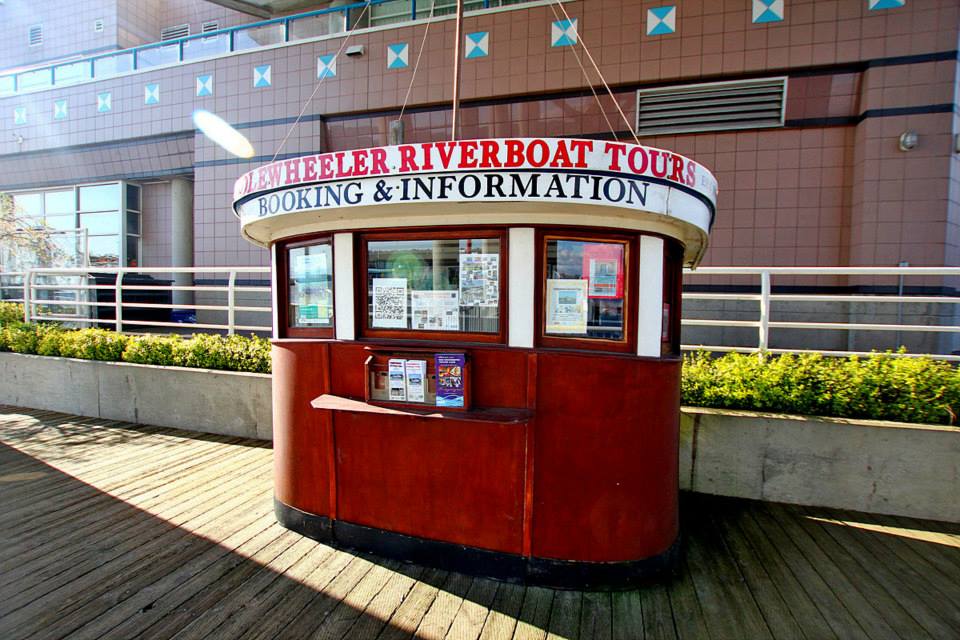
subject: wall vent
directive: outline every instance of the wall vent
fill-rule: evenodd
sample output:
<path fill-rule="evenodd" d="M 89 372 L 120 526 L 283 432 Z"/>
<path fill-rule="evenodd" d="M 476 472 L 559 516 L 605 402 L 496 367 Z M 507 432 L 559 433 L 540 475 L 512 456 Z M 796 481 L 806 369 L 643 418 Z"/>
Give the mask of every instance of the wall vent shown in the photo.
<path fill-rule="evenodd" d="M 642 135 L 744 129 L 783 126 L 786 94 L 786 77 L 696 84 L 637 90 L 637 134 Z"/>
<path fill-rule="evenodd" d="M 29 32 L 28 37 L 29 46 L 37 46 L 43 44 L 43 30 L 42 25 L 34 25 L 29 28 Z"/>
<path fill-rule="evenodd" d="M 189 36 L 190 34 L 190 24 L 182 24 L 163 28 L 161 31 L 160 40 L 163 41 L 173 40 Z"/>
<path fill-rule="evenodd" d="M 218 21 L 215 20 L 202 23 L 201 28 L 201 33 L 208 33 L 219 30 L 220 26 Z"/>
<path fill-rule="evenodd" d="M 96 19 L 94 22 L 94 32 L 99 33 L 103 32 L 104 28 L 104 19 Z"/>

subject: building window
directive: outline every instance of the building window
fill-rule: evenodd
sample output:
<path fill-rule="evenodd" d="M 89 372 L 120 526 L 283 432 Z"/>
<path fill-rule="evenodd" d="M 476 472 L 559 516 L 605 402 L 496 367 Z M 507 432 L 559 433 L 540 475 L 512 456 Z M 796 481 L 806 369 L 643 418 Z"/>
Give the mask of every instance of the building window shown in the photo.
<path fill-rule="evenodd" d="M 286 246 L 286 283 L 287 335 L 317 335 L 321 337 L 332 336 L 333 318 L 333 277 L 332 246 L 328 239 Z"/>
<path fill-rule="evenodd" d="M 28 43 L 30 47 L 43 45 L 43 28 L 41 24 L 30 26 L 28 33 Z"/>
<path fill-rule="evenodd" d="M 452 332 L 479 341 L 501 341 L 504 333 L 502 323 L 503 256 L 501 250 L 504 244 L 502 232 L 468 233 L 459 232 L 367 237 L 363 239 L 363 261 L 365 272 L 365 334 L 387 337 L 443 337 L 448 340 Z"/>
<path fill-rule="evenodd" d="M 545 346 L 576 346 L 577 341 L 590 341 L 591 348 L 605 345 L 626 347 L 628 332 L 628 300 L 631 241 L 625 238 L 545 236 L 543 246 L 543 277 L 541 283 L 542 314 L 541 343 Z"/>

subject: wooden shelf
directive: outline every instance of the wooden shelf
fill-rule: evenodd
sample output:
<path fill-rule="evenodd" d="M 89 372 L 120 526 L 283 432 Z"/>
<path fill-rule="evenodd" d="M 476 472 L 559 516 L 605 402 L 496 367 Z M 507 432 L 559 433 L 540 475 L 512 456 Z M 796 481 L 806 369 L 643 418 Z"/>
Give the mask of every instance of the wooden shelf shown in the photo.
<path fill-rule="evenodd" d="M 533 411 L 525 409 L 503 408 L 489 408 L 475 409 L 468 411 L 443 411 L 428 407 L 420 408 L 413 407 L 407 408 L 388 407 L 325 393 L 311 401 L 311 406 L 316 409 L 320 409 L 358 413 L 449 419 L 464 421 L 484 422 L 504 424 L 521 424 L 529 422 L 534 415 Z"/>

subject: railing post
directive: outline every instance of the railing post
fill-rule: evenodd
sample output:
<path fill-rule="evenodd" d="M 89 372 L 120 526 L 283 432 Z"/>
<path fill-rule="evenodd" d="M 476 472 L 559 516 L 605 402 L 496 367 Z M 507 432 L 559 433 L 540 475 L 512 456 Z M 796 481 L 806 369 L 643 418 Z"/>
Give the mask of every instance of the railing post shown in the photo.
<path fill-rule="evenodd" d="M 24 322 L 28 324 L 31 320 L 31 292 L 33 276 L 33 269 L 29 269 L 24 273 L 23 284 L 24 314 Z"/>
<path fill-rule="evenodd" d="M 117 272 L 115 280 L 115 330 L 118 334 L 122 332 L 122 284 L 123 270 L 121 267 Z"/>
<path fill-rule="evenodd" d="M 765 356 L 768 348 L 770 305 L 770 298 L 771 288 L 769 271 L 761 271 L 761 288 L 760 311 L 758 343 L 758 347 L 759 355 L 762 360 Z"/>
<path fill-rule="evenodd" d="M 230 273 L 228 283 L 228 335 L 234 335 L 235 331 L 234 325 L 235 323 L 235 293 L 236 271 L 232 270 Z"/>

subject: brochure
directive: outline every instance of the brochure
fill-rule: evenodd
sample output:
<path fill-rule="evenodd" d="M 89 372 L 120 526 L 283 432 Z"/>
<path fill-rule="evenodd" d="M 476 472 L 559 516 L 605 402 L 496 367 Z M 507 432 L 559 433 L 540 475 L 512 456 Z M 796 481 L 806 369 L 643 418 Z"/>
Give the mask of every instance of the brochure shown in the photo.
<path fill-rule="evenodd" d="M 406 360 L 405 366 L 406 380 L 406 398 L 408 402 L 425 402 L 427 362 L 420 360 Z"/>
<path fill-rule="evenodd" d="M 560 334 L 586 334 L 587 328 L 587 297 L 588 281 L 584 279 L 575 280 L 547 279 L 546 301 L 547 305 L 546 329 L 547 333 Z"/>
<path fill-rule="evenodd" d="M 407 328 L 407 278 L 373 278 L 373 294 L 372 299 L 373 309 L 372 328 Z"/>
<path fill-rule="evenodd" d="M 499 254 L 459 254 L 459 285 L 460 305 L 467 307 L 475 306 L 484 307 L 494 307 L 498 305 L 499 299 Z"/>
<path fill-rule="evenodd" d="M 436 405 L 440 407 L 464 407 L 464 376 L 465 354 L 436 354 L 435 358 L 436 372 Z"/>
<path fill-rule="evenodd" d="M 405 359 L 390 359 L 388 362 L 388 369 L 389 381 L 388 385 L 390 401 L 406 401 Z"/>
<path fill-rule="evenodd" d="M 421 330 L 454 331 L 459 330 L 459 295 L 457 290 L 443 290 L 441 291 L 411 291 L 411 310 L 412 328 Z"/>

